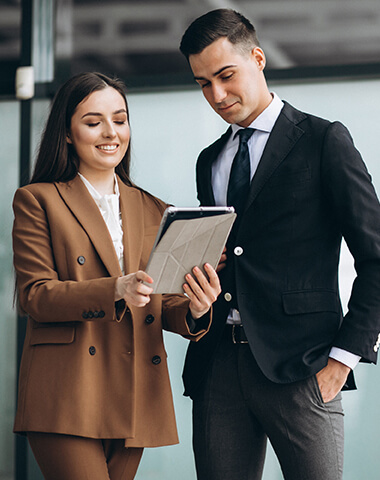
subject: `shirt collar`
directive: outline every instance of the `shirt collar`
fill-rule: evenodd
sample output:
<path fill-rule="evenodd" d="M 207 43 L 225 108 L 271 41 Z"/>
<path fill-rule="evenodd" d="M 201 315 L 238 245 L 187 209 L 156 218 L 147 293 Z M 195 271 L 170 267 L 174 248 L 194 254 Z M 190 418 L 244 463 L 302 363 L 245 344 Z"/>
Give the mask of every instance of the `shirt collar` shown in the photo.
<path fill-rule="evenodd" d="M 249 127 L 263 132 L 270 133 L 284 105 L 284 104 L 275 92 L 271 93 L 273 98 L 271 102 L 268 106 L 249 126 Z M 231 125 L 233 137 L 234 137 L 239 129 L 244 128 L 236 124 Z"/>

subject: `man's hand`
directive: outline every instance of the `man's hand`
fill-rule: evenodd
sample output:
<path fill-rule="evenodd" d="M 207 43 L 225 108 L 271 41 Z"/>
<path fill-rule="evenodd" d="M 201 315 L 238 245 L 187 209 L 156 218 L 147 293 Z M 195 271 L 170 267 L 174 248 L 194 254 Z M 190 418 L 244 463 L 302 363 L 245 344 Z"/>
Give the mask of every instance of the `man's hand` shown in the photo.
<path fill-rule="evenodd" d="M 207 262 L 204 266 L 208 279 L 198 267 L 193 267 L 193 273 L 194 277 L 190 274 L 186 274 L 186 283 L 183 285 L 184 291 L 190 300 L 189 306 L 191 315 L 195 320 L 201 317 L 208 312 L 212 304 L 217 298 L 221 291 L 221 288 L 219 278 L 215 270 Z"/>
<path fill-rule="evenodd" d="M 216 272 L 218 273 L 223 269 L 224 269 L 226 265 L 227 257 L 226 253 L 227 249 L 228 248 L 224 247 L 221 257 L 218 264 L 216 268 Z"/>
<path fill-rule="evenodd" d="M 330 357 L 326 366 L 320 371 L 316 375 L 316 376 L 321 393 L 324 403 L 326 403 L 334 399 L 341 390 L 345 383 L 348 375 L 350 371 L 350 368 L 342 363 Z"/>

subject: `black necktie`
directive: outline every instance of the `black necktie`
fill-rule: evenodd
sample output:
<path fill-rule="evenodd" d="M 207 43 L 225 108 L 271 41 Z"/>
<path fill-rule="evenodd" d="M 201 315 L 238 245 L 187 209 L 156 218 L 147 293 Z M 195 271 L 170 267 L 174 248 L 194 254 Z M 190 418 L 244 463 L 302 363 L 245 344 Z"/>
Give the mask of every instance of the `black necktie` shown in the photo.
<path fill-rule="evenodd" d="M 238 215 L 242 213 L 248 194 L 250 186 L 250 157 L 247 142 L 255 130 L 251 128 L 238 130 L 237 134 L 240 136 L 239 146 L 238 150 L 233 160 L 229 180 L 227 195 L 227 205 L 234 207 L 236 212 Z"/>

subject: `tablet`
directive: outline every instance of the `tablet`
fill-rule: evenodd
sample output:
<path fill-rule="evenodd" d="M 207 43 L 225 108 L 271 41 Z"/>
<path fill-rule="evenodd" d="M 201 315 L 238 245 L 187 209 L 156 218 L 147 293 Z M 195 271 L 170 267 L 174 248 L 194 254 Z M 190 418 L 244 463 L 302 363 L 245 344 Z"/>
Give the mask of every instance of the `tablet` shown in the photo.
<path fill-rule="evenodd" d="M 234 207 L 222 206 L 191 207 L 181 207 L 169 206 L 164 212 L 154 245 L 153 250 L 157 245 L 161 239 L 164 234 L 172 223 L 177 220 L 186 220 L 200 218 L 217 215 L 226 214 L 230 214 L 235 212 Z"/>
<path fill-rule="evenodd" d="M 193 267 L 197 266 L 204 271 L 203 266 L 206 262 L 216 268 L 236 216 L 233 207 L 196 207 L 192 208 L 170 207 L 165 210 L 146 269 L 146 272 L 154 279 L 153 293 L 183 293 L 183 285 L 186 273 L 191 273 Z"/>

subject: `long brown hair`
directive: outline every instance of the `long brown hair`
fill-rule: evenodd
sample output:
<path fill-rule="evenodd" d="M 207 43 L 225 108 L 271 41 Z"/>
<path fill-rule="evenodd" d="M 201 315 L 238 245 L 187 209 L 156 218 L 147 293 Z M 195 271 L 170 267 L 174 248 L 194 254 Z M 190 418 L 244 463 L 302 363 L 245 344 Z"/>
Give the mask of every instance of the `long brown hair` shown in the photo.
<path fill-rule="evenodd" d="M 125 101 L 127 115 L 129 121 L 129 113 L 124 84 L 119 78 L 111 78 L 103 74 L 95 72 L 84 72 L 70 78 L 57 92 L 53 100 L 47 122 L 41 140 L 34 169 L 30 183 L 45 182 L 66 182 L 73 179 L 78 172 L 79 162 L 73 146 L 67 143 L 66 139 L 70 129 L 71 119 L 78 105 L 91 93 L 108 87 L 112 87 L 121 94 Z M 133 185 L 130 176 L 130 167 L 131 149 L 130 142 L 125 155 L 115 170 L 123 182 L 129 186 Z"/>

